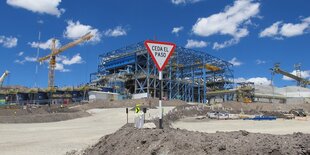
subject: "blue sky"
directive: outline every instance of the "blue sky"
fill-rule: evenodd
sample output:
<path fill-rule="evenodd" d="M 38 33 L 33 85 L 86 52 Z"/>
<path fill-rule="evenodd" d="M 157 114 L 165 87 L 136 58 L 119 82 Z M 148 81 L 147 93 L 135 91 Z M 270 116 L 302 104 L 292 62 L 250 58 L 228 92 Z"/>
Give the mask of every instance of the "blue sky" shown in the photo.
<path fill-rule="evenodd" d="M 48 40 L 54 37 L 63 45 L 90 31 L 95 35 L 94 39 L 88 42 L 70 49 L 63 53 L 58 59 L 55 84 L 59 86 L 77 85 L 89 82 L 89 73 L 97 71 L 98 58 L 99 54 L 131 44 L 156 37 L 157 40 L 173 42 L 177 45 L 200 50 L 234 63 L 235 78 L 240 81 L 252 81 L 268 85 L 271 75 L 269 69 L 275 63 L 280 62 L 282 68 L 293 73 L 293 65 L 301 62 L 304 77 L 310 79 L 310 69 L 309 52 L 310 46 L 310 17 L 310 0 L 299 0 L 295 1 L 289 0 L 239 0 L 235 1 L 229 0 L 160 0 L 156 1 L 148 0 L 127 1 L 121 0 L 94 0 L 90 1 L 84 0 L 67 1 L 61 0 L 6 0 L 0 2 L 0 17 L 1 21 L 0 38 L 0 49 L 1 53 L 0 62 L 0 73 L 9 70 L 11 74 L 4 84 L 47 87 L 47 64 L 39 65 L 34 61 L 37 53 L 37 48 L 40 47 L 40 57 L 50 53 Z M 295 85 L 295 82 L 277 75 L 274 83 L 279 86 L 290 85 Z M 40 31 L 41 37 L 40 42 L 37 38 Z M 38 66 L 38 71 L 36 74 L 36 66 Z"/>

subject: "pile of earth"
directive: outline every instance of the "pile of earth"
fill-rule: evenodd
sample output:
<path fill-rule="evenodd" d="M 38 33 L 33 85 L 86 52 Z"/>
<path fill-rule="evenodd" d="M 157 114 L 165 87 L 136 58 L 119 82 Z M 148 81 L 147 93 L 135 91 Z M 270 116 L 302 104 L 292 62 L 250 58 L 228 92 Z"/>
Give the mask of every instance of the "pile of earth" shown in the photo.
<path fill-rule="evenodd" d="M 238 114 L 243 113 L 241 114 L 256 115 L 262 115 L 275 116 L 278 118 L 286 118 L 285 114 L 288 114 L 290 110 L 295 109 L 305 109 L 306 112 L 310 110 L 310 105 L 306 104 L 293 104 L 295 105 L 278 104 L 255 103 L 248 104 L 236 102 L 229 102 L 225 103 L 219 104 L 209 106 L 201 104 L 197 105 L 184 105 L 178 106 L 176 107 L 165 115 L 163 119 L 166 124 L 166 125 L 170 125 L 170 122 L 173 122 L 183 118 L 187 117 L 206 116 L 208 112 L 220 112 L 225 113 Z"/>
<path fill-rule="evenodd" d="M 90 116 L 90 114 L 86 112 L 60 105 L 52 105 L 50 106 L 46 105 L 43 105 L 39 106 L 24 106 L 6 107 L 2 107 L 0 110 L 0 123 L 36 123 L 51 122 L 62 121 L 77 118 L 83 117 Z"/>
<path fill-rule="evenodd" d="M 219 104 L 221 108 L 234 110 L 239 112 L 242 111 L 246 112 L 247 111 L 272 111 L 272 112 L 276 111 L 283 112 L 288 112 L 293 109 L 302 109 L 307 112 L 310 112 L 310 104 L 302 103 L 289 104 L 273 103 L 262 103 L 256 102 L 247 104 L 240 102 L 227 102 Z"/>
<path fill-rule="evenodd" d="M 222 132 L 210 133 L 195 132 L 184 130 L 168 128 L 162 129 L 137 129 L 133 127 L 133 124 L 127 124 L 116 132 L 110 135 L 108 135 L 100 139 L 98 143 L 82 151 L 72 151 L 67 153 L 67 155 L 88 155 L 121 154 L 125 155 L 136 154 L 149 154 L 153 155 L 162 154 L 170 154 L 174 155 L 189 154 L 196 154 L 200 155 L 211 154 L 310 154 L 310 134 L 295 133 L 290 135 L 274 135 L 268 134 L 250 133 L 246 131 Z"/>
<path fill-rule="evenodd" d="M 74 109 L 85 110 L 97 108 L 119 108 L 134 107 L 139 104 L 142 107 L 152 108 L 152 109 L 157 107 L 158 105 L 158 101 L 160 101 L 156 98 L 146 98 L 144 99 L 132 99 L 115 101 L 101 100 L 97 100 L 92 102 L 88 104 L 84 104 L 80 106 Z M 184 105 L 188 104 L 184 101 L 178 100 L 167 100 L 162 103 L 165 106 L 177 106 Z"/>

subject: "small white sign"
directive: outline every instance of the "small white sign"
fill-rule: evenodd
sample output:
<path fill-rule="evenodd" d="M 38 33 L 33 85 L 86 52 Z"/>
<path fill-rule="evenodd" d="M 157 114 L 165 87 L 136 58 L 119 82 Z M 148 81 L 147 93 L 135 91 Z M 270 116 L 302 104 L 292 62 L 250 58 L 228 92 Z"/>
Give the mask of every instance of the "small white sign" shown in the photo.
<path fill-rule="evenodd" d="M 148 51 L 152 58 L 155 63 L 158 70 L 161 71 L 165 68 L 166 65 L 169 60 L 169 59 L 173 53 L 176 46 L 176 45 L 172 43 L 164 42 L 151 41 L 147 40 L 146 42 L 145 40 L 145 45 Z"/>

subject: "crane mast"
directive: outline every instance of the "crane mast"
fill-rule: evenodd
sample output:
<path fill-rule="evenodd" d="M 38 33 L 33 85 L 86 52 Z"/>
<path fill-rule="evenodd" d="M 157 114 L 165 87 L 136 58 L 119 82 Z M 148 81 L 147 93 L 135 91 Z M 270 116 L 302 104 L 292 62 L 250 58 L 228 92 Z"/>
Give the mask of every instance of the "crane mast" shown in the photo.
<path fill-rule="evenodd" d="M 80 38 L 63 46 L 58 49 L 56 47 L 56 39 L 54 39 L 52 40 L 51 49 L 51 54 L 48 55 L 38 59 L 38 60 L 40 63 L 44 61 L 49 59 L 49 64 L 48 81 L 48 89 L 53 90 L 55 86 L 54 85 L 55 74 L 56 62 L 56 56 L 68 49 L 77 45 L 85 41 L 89 40 L 94 36 L 89 32 Z"/>

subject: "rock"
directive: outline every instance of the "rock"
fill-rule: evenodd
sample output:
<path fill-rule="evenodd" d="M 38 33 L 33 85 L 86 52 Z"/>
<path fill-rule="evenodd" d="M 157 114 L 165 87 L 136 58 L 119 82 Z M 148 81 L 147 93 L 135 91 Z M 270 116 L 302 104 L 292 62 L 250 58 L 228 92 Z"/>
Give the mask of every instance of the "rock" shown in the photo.
<path fill-rule="evenodd" d="M 156 127 L 157 126 L 153 123 L 145 123 L 142 128 L 151 129 L 155 129 Z"/>
<path fill-rule="evenodd" d="M 240 131 L 243 136 L 247 136 L 249 133 L 249 132 L 244 130 L 240 130 Z"/>
<path fill-rule="evenodd" d="M 226 146 L 224 145 L 220 145 L 218 148 L 219 151 L 223 151 L 226 150 Z"/>

